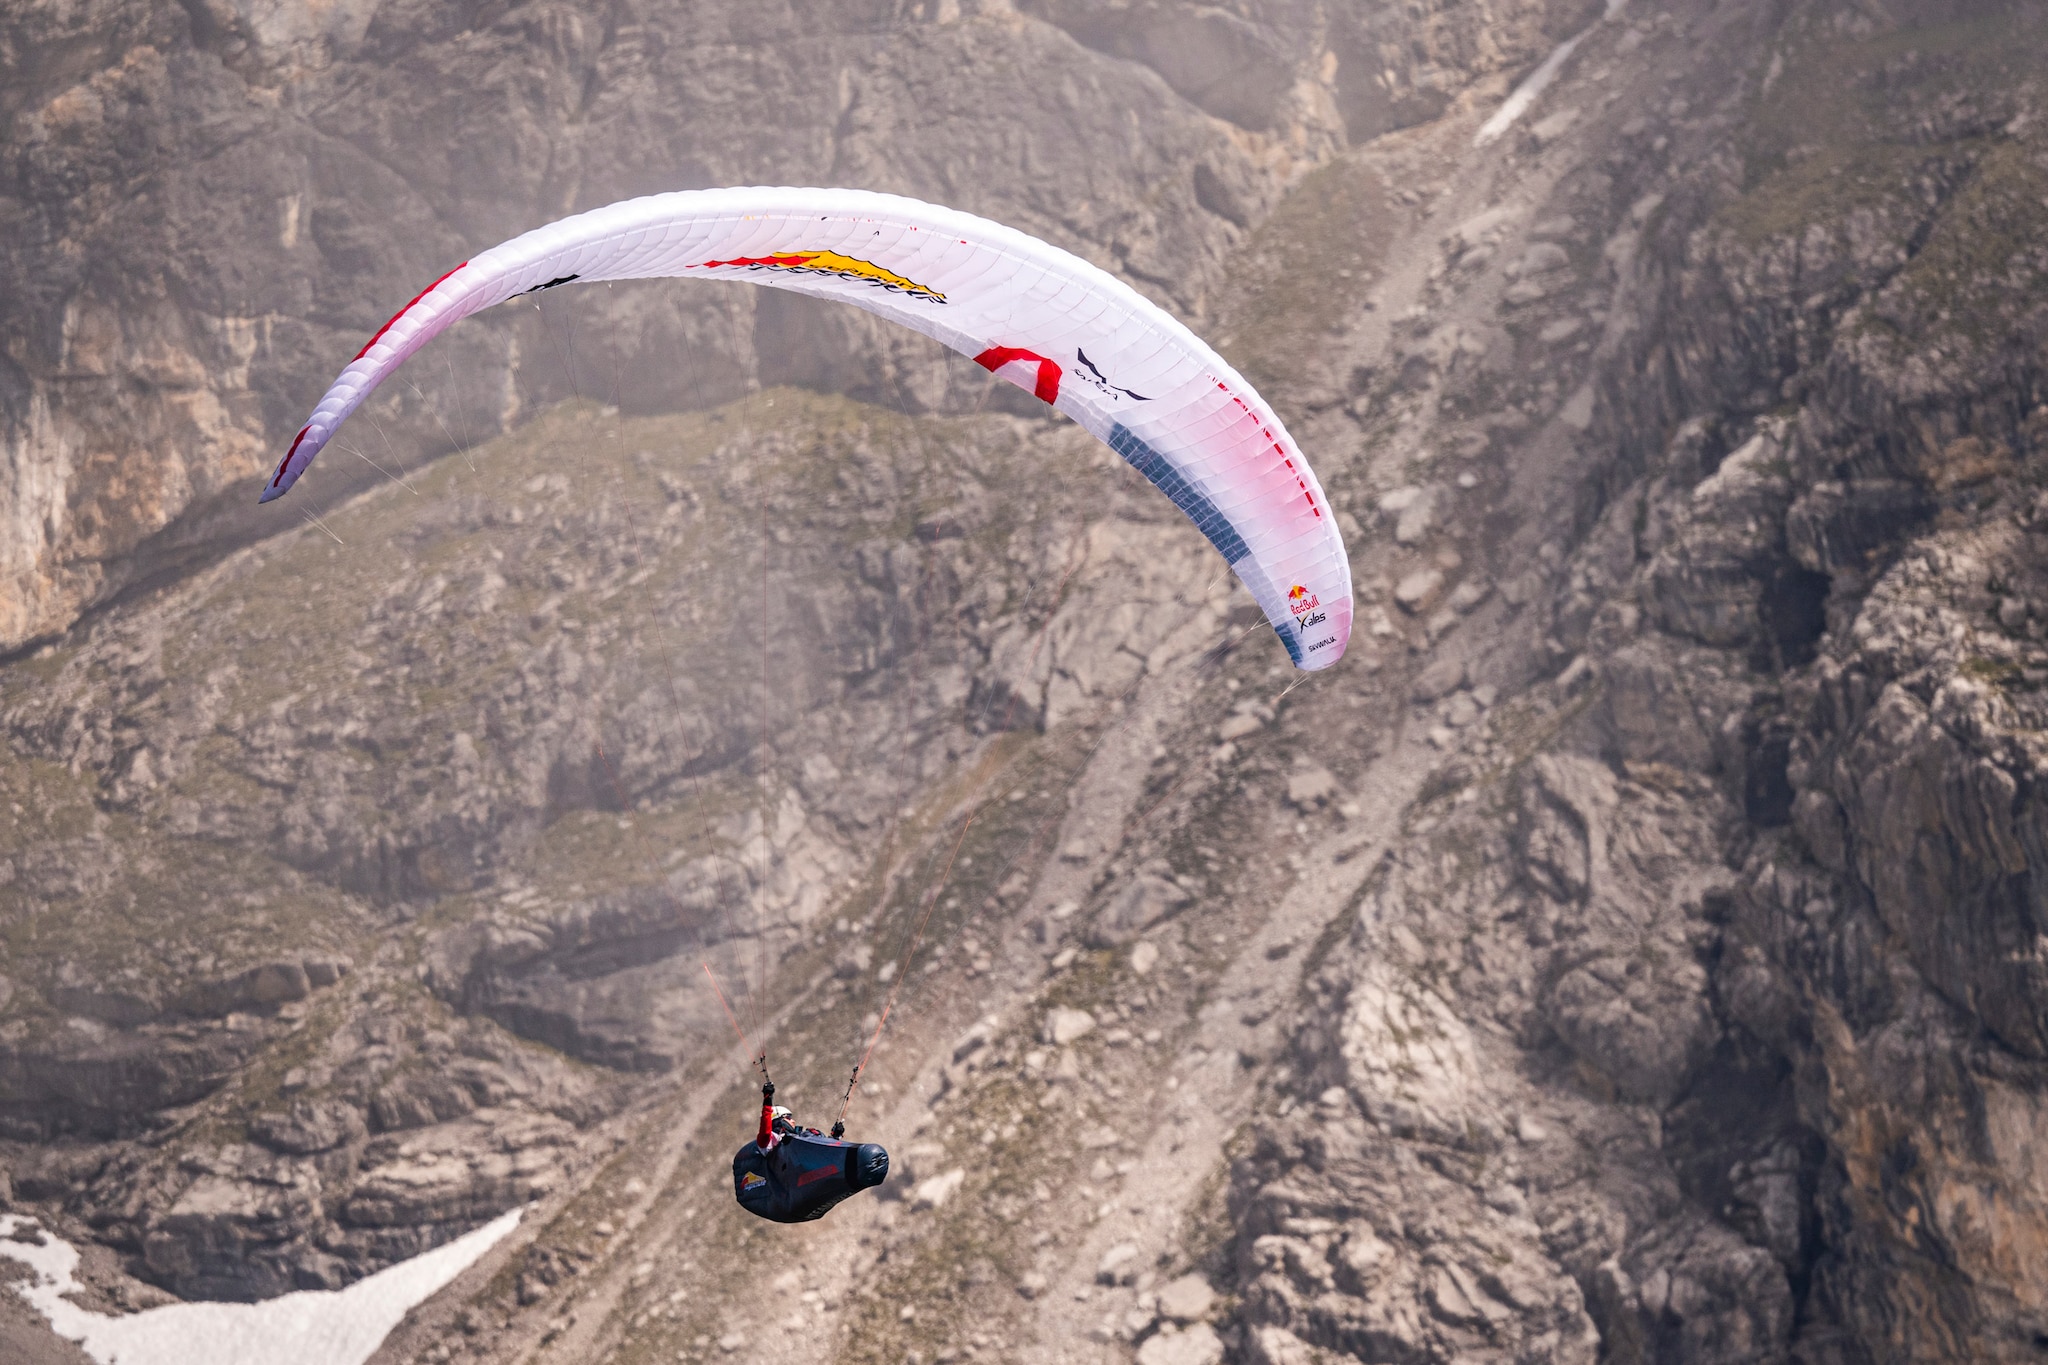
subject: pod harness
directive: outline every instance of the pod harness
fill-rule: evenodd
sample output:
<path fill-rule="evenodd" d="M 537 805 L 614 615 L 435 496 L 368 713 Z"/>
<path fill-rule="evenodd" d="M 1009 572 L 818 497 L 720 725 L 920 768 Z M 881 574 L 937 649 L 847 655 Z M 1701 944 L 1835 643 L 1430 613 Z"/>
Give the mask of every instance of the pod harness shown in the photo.
<path fill-rule="evenodd" d="M 774 1105 L 775 1086 L 771 1080 L 762 1085 L 762 1112 L 758 1134 L 736 1152 L 733 1162 L 735 1198 L 743 1208 L 764 1219 L 784 1223 L 816 1221 L 857 1191 L 881 1184 L 888 1174 L 888 1153 L 878 1143 L 852 1144 L 797 1125 L 786 1110 Z"/>

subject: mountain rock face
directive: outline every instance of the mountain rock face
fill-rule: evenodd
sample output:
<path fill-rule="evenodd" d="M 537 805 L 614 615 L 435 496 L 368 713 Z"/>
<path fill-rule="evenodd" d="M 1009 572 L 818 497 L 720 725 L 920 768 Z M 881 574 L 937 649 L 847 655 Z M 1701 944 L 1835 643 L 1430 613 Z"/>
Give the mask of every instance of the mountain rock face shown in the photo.
<path fill-rule="evenodd" d="M 1520 586 L 1529 640 L 1467 667 L 1510 688 L 1532 659 L 1556 674 L 1451 743 L 1457 754 L 1365 892 L 1294 1049 L 1317 1124 L 1267 1123 L 1236 1167 L 1237 1246 L 1251 1350 L 1278 1361 L 1315 1346 L 1379 1359 L 1493 1350 L 1590 1359 L 1586 1322 L 1611 1359 L 2021 1359 L 2047 1340 L 2032 1255 L 2048 1225 L 2033 1137 L 2043 1085 L 2033 809 L 2035 496 L 2026 471 L 2048 454 L 2042 339 L 2048 239 L 2027 207 L 2048 169 L 2037 130 L 2039 23 L 1987 8 L 1900 31 L 1797 7 L 1745 67 L 1757 16 L 1723 9 L 1690 27 L 1705 59 L 1652 120 L 1626 98 L 1555 112 L 1524 133 L 1525 183 L 1554 168 L 1507 285 L 1509 343 L 1578 344 L 1585 381 L 1557 413 L 1583 451 L 1576 502 L 1533 530 L 1550 579 Z M 1654 51 L 1663 18 L 1590 33 L 1559 104 L 1614 84 L 1621 51 Z M 1495 351 L 1494 337 L 1425 377 L 1425 404 L 1473 413 Z M 1487 287 L 1459 264 L 1490 245 L 1461 226 L 1427 309 L 1451 312 Z M 1495 235 L 1514 220 L 1497 207 L 1470 222 Z M 1455 725 L 1436 685 L 1415 692 Z M 1656 135 L 1648 161 L 1614 153 Z M 1580 1299 L 1539 1287 L 1562 1271 Z M 1568 121 L 1590 145 L 1543 133 Z"/>
<path fill-rule="evenodd" d="M 2048 1329 L 2048 917 L 2032 875 L 2048 861 L 2048 570 L 2048 24 L 2033 6 L 1965 0 L 1390 5 L 930 0 L 846 6 L 25 6 L 0 19 L 0 421 L 6 443 L 0 690 L 0 1199 L 85 1244 L 109 1308 L 340 1286 L 530 1202 L 523 1228 L 389 1340 L 380 1360 L 678 1360 L 769 1350 L 868 1359 L 1850 1362 L 2037 1359 Z M 451 331 L 363 414 L 300 514 L 250 508 L 250 486 L 363 335 L 463 254 L 561 213 L 656 189 L 754 181 L 856 184 L 926 196 L 1016 223 L 1096 260 L 1191 319 L 1273 400 L 1320 470 L 1353 550 L 1360 625 L 1343 666 L 1299 684 L 1199 536 L 1106 450 L 918 338 L 768 291 L 639 286 L 558 294 Z M 785 1099 L 891 1146 L 890 1182 L 805 1230 L 751 1224 L 724 1188 L 764 1049 Z"/>
<path fill-rule="evenodd" d="M 1335 152 L 1352 126 L 1374 132 L 1433 113 L 1474 76 L 1524 63 L 1572 13 L 1521 0 L 1481 26 L 1472 5 L 1445 5 L 1417 30 L 1304 3 L 1242 14 L 1186 4 L 1028 19 L 996 4 L 977 16 L 940 0 L 604 9 L 356 2 L 319 8 L 145 3 L 17 6 L 0 27 L 6 164 L 0 192 L 0 276 L 9 286 L 0 436 L 8 453 L 0 641 L 13 646 L 60 631 L 90 606 L 269 531 L 239 490 L 291 436 L 343 357 L 418 288 L 473 252 L 561 214 L 659 190 L 751 183 L 855 184 L 925 196 L 1048 235 L 1196 315 L 1231 245 L 1294 176 Z M 754 290 L 633 289 L 584 299 L 557 328 L 515 309 L 473 328 L 377 408 L 379 461 L 399 467 L 500 430 L 537 405 L 585 392 L 659 411 L 716 405 L 759 382 L 796 382 L 919 410 L 971 403 L 979 388 L 882 324 Z"/>

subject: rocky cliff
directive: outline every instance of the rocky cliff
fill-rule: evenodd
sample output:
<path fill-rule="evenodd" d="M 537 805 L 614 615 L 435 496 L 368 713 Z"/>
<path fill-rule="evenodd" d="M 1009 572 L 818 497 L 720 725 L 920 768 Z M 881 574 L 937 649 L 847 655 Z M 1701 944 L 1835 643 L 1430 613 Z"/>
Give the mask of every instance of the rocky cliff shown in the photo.
<path fill-rule="evenodd" d="M 96 604 L 268 531 L 228 487 L 265 466 L 357 339 L 465 254 L 559 214 L 657 190 L 743 183 L 855 184 L 927 196 L 1050 236 L 1196 315 L 1231 245 L 1294 176 L 1333 153 L 1351 129 L 1372 132 L 1432 113 L 1474 75 L 1522 63 L 1575 14 L 1520 0 L 1480 27 L 1469 5 L 1447 5 L 1418 28 L 1305 3 L 1235 12 L 1180 4 L 1129 7 L 1107 16 L 901 0 L 854 4 L 469 7 L 365 2 L 323 7 L 141 4 L 18 7 L 0 26 L 5 161 L 0 216 L 9 299 L 4 347 L 5 547 L 0 643 L 42 639 Z M 584 391 L 660 411 L 716 405 L 760 382 L 794 381 L 919 410 L 971 402 L 974 389 L 887 328 L 756 291 L 637 290 L 566 309 L 584 344 L 574 353 L 534 318 L 477 326 L 380 408 L 379 460 L 403 466 L 456 445 L 501 429 L 538 405 Z"/>
<path fill-rule="evenodd" d="M 1578 460 L 1519 468 L 1530 505 L 1555 509 L 1521 524 L 1537 572 L 1511 581 L 1526 636 L 1474 647 L 1463 676 L 1514 691 L 1530 673 L 1555 675 L 1476 724 L 1440 662 L 1410 696 L 1455 730 L 1450 761 L 1361 895 L 1346 946 L 1319 972 L 1317 1006 L 1296 1037 L 1296 1093 L 1317 1115 L 1258 1125 L 1235 1169 L 1236 1261 L 1254 1350 L 1284 1360 L 1310 1345 L 1382 1359 L 1500 1347 L 1571 1356 L 1592 1337 L 1609 1359 L 2026 1359 L 2045 1340 L 2034 1260 L 2041 1236 L 2038 914 L 2030 900 L 2033 478 L 2048 434 L 2041 341 L 2048 243 L 2040 231 L 2039 22 L 1993 9 L 1925 14 L 1903 27 L 1814 6 L 1767 17 L 1723 9 L 1679 19 L 1696 51 L 1649 102 L 1616 91 L 1624 53 L 1655 53 L 1665 16 L 1595 30 L 1521 145 L 1540 198 L 1497 203 L 1448 233 L 1430 314 L 1482 296 L 1493 259 L 1511 259 L 1500 301 L 1510 347 L 1557 346 L 1562 433 Z M 1516 369 L 1493 367 L 1501 333 L 1477 333 L 1367 400 L 1492 416 Z"/>
<path fill-rule="evenodd" d="M 1994 3 L 1350 6 L 930 2 L 862 7 L 26 9 L 5 21 L 7 554 L 5 833 L 0 833 L 0 1196 L 99 1246 L 109 1304 L 336 1286 L 532 1200 L 525 1228 L 386 1345 L 388 1359 L 654 1360 L 815 1348 L 858 1359 L 1421 1360 L 2026 1360 L 2048 1340 L 2044 924 L 2030 875 L 2048 848 L 2036 803 L 2048 413 L 2048 28 L 2028 6 Z M 1007 219 L 1091 256 L 1196 320 L 1284 411 L 1343 511 L 1362 601 L 1351 658 L 1296 688 L 1198 538 L 1108 454 L 924 345 L 799 301 L 652 286 L 593 292 L 448 336 L 364 427 L 362 457 L 287 527 L 244 508 L 248 480 L 359 337 L 449 262 L 542 217 L 648 189 L 750 180 L 829 181 L 918 193 Z M 898 1154 L 890 1186 L 804 1231 L 744 1226 L 721 1188 L 749 1087 L 705 966 L 817 1122 L 901 972 L 904 1002 L 848 1117 Z"/>

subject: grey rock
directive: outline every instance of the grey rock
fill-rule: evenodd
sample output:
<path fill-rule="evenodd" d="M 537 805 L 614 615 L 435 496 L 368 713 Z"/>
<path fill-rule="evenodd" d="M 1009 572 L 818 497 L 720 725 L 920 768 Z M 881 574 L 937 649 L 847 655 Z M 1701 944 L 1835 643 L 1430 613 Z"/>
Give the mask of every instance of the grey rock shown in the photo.
<path fill-rule="evenodd" d="M 1141 872 L 1115 893 L 1097 914 L 1089 926 L 1088 941 L 1095 947 L 1116 947 L 1128 942 L 1146 929 L 1186 907 L 1194 899 L 1186 890 L 1165 876 L 1150 872 Z"/>
<path fill-rule="evenodd" d="M 1785 523 L 1792 495 L 1783 443 L 1768 433 L 1759 433 L 1726 458 L 1717 471 L 1694 488 L 1647 577 L 1644 607 L 1665 630 L 1721 647 L 1747 643 L 1763 634 L 1762 602 L 1774 566 L 1787 556 Z"/>
<path fill-rule="evenodd" d="M 309 959 L 303 965 L 309 984 L 315 989 L 336 984 L 351 971 L 351 964 L 345 959 Z"/>
<path fill-rule="evenodd" d="M 375 1131 L 386 1132 L 425 1127 L 462 1117 L 476 1109 L 475 1099 L 445 1074 L 422 1072 L 397 1077 L 380 1088 L 372 1098 L 369 1109 L 370 1124 Z"/>
<path fill-rule="evenodd" d="M 1705 678 L 1686 669 L 1668 650 L 1631 644 L 1610 655 L 1603 667 L 1604 686 L 1599 699 L 1602 722 L 1616 752 L 1632 761 L 1669 763 L 1694 771 L 1711 767 L 1715 754 L 1714 745 L 1701 713 L 1722 699 Z"/>
<path fill-rule="evenodd" d="M 352 1229 L 468 1227 L 551 1190 L 559 1178 L 574 1132 L 565 1121 L 544 1116 L 516 1116 L 480 1111 L 465 1122 L 437 1127 L 382 1150 L 373 1146 L 365 1158 L 368 1168 L 342 1203 L 338 1221 Z"/>
<path fill-rule="evenodd" d="M 231 1078 L 264 1041 L 258 1033 L 161 1029 L 93 1033 L 64 1027 L 49 1034 L 0 1044 L 0 1122 L 16 1137 L 72 1133 L 105 1138 L 140 1130 L 155 1112 L 203 1099 Z"/>
<path fill-rule="evenodd" d="M 1443 572 L 1432 567 L 1416 570 L 1404 576 L 1396 585 L 1394 592 L 1395 601 L 1402 610 L 1412 614 L 1418 613 L 1430 606 L 1446 581 Z"/>
<path fill-rule="evenodd" d="M 1529 247 L 1519 262 L 1519 274 L 1526 276 L 1566 268 L 1570 263 L 1570 256 L 1562 247 L 1552 242 L 1536 242 Z"/>
<path fill-rule="evenodd" d="M 1208 1316 L 1216 1302 L 1216 1295 L 1206 1278 L 1197 1273 L 1191 1273 L 1172 1280 L 1157 1291 L 1158 1312 L 1162 1317 L 1185 1324 L 1200 1320 Z"/>
<path fill-rule="evenodd" d="M 1274 713 L 1270 707 L 1255 699 L 1247 699 L 1234 705 L 1230 714 L 1216 730 L 1218 740 L 1227 743 L 1253 735 L 1273 721 Z"/>
<path fill-rule="evenodd" d="M 1225 1353 L 1222 1341 L 1213 1329 L 1205 1324 L 1197 1323 L 1179 1332 L 1163 1331 L 1147 1339 L 1139 1348 L 1136 1358 L 1140 1365 L 1221 1365 Z"/>
<path fill-rule="evenodd" d="M 1567 1045 L 1613 1079 L 1622 1096 L 1666 1104 L 1679 1093 L 1691 1071 L 1717 1039 L 1718 1031 L 1703 994 L 1704 974 L 1691 964 L 1681 964 L 1676 978 L 1644 968 L 1642 961 L 1609 957 L 1565 972 L 1550 990 L 1549 1006 L 1558 1032 Z"/>
<path fill-rule="evenodd" d="M 1483 580 L 1468 579 L 1455 588 L 1446 602 L 1450 609 L 1461 614 L 1468 613 L 1486 601 L 1492 592 L 1491 584 Z"/>
<path fill-rule="evenodd" d="M 1097 1021 L 1088 1011 L 1063 1008 L 1056 1008 L 1048 1012 L 1042 1032 L 1042 1040 L 1052 1045 L 1063 1047 L 1094 1031 Z"/>
<path fill-rule="evenodd" d="M 1808 853 L 1816 863 L 1839 876 L 1847 871 L 1847 829 L 1845 816 L 1839 804 L 1830 793 L 1809 789 L 1799 793 L 1792 806 L 1792 821 Z"/>
<path fill-rule="evenodd" d="M 1895 479 L 1864 479 L 1852 483 L 1822 482 L 1805 491 L 1786 514 L 1786 534 L 1790 554 L 1810 571 L 1832 574 L 1864 567 L 1873 553 L 1899 542 L 1926 520 L 1932 510 L 1924 490 L 1912 482 Z"/>
<path fill-rule="evenodd" d="M 231 978 L 195 985 L 179 1002 L 182 1009 L 191 1014 L 216 1017 L 238 1010 L 261 1010 L 304 999 L 312 990 L 311 977 L 303 964 L 296 962 L 272 962 L 251 968 Z"/>
<path fill-rule="evenodd" d="M 1320 765 L 1311 763 L 1297 768 L 1289 774 L 1285 794 L 1286 803 L 1305 813 L 1318 809 L 1330 801 L 1338 791 L 1336 780 L 1328 770 Z"/>
<path fill-rule="evenodd" d="M 191 1181 L 143 1239 L 142 1258 L 153 1276 L 192 1297 L 269 1297 L 295 1287 L 290 1252 L 298 1230 L 312 1222 L 319 1188 L 318 1177 L 306 1166 L 253 1158 L 232 1148 L 217 1154 Z"/>
<path fill-rule="evenodd" d="M 1468 677 L 1466 662 L 1461 658 L 1446 658 L 1435 661 L 1417 675 L 1410 688 L 1410 700 L 1418 704 L 1431 704 L 1464 687 Z"/>
<path fill-rule="evenodd" d="M 1135 1243 L 1124 1242 L 1110 1247 L 1101 1257 L 1096 1270 L 1096 1281 L 1101 1284 L 1126 1284 L 1135 1279 L 1139 1257 L 1139 1250 Z"/>
<path fill-rule="evenodd" d="M 249 1122 L 250 1137 L 279 1152 L 295 1155 L 309 1155 L 327 1151 L 360 1141 L 367 1136 L 368 1128 L 361 1111 L 345 1101 L 331 1098 L 299 1101 L 288 1112 L 260 1114 Z"/>
<path fill-rule="evenodd" d="M 1436 526 L 1440 491 L 1432 487 L 1418 490 L 1401 490 L 1414 496 L 1390 495 L 1380 503 L 1383 509 L 1394 503 L 1396 513 L 1395 540 L 1398 545 L 1411 546 L 1422 543 Z"/>
<path fill-rule="evenodd" d="M 1313 1365 L 1317 1357 L 1316 1351 L 1286 1328 L 1268 1324 L 1260 1324 L 1251 1331 L 1249 1343 L 1249 1358 L 1257 1365 Z"/>

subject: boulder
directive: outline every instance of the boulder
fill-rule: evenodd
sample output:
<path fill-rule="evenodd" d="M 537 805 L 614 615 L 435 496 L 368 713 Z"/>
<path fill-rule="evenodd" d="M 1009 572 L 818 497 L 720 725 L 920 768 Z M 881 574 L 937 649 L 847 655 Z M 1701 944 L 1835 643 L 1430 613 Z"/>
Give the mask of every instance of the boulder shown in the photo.
<path fill-rule="evenodd" d="M 249 1133 L 254 1140 L 276 1151 L 299 1155 L 307 1155 L 331 1150 L 362 1140 L 369 1129 L 361 1110 L 339 1098 L 302 1099 L 287 1112 L 259 1114 L 249 1121 Z"/>
<path fill-rule="evenodd" d="M 389 1081 L 376 1092 L 369 1107 L 370 1125 L 375 1132 L 386 1132 L 425 1127 L 459 1118 L 477 1109 L 476 1101 L 468 1091 L 444 1073 L 428 1071 L 404 1074 Z"/>
<path fill-rule="evenodd" d="M 1182 1323 L 1191 1323 L 1207 1317 L 1216 1303 L 1216 1294 L 1204 1277 L 1196 1272 L 1174 1279 L 1157 1291 L 1157 1308 L 1160 1316 Z"/>
<path fill-rule="evenodd" d="M 965 1182 L 966 1172 L 961 1167 L 927 1178 L 913 1187 L 909 1201 L 912 1208 L 918 1210 L 935 1210 L 943 1207 Z"/>
<path fill-rule="evenodd" d="M 1048 1012 L 1041 1034 L 1043 1041 L 1055 1046 L 1063 1047 L 1093 1032 L 1098 1024 L 1095 1017 L 1087 1011 L 1057 1007 Z"/>
<path fill-rule="evenodd" d="M 1433 703 L 1463 687 L 1467 679 L 1467 664 L 1462 658 L 1442 658 L 1433 662 L 1416 677 L 1410 687 L 1410 699 L 1417 704 Z"/>
<path fill-rule="evenodd" d="M 184 1013 L 204 1017 L 219 1017 L 235 1011 L 261 1011 L 306 998 L 312 990 L 311 978 L 304 964 L 294 961 L 278 961 L 259 965 L 227 978 L 200 983 L 188 989 L 179 1002 Z"/>
<path fill-rule="evenodd" d="M 1536 242 L 1529 247 L 1519 262 L 1519 274 L 1527 276 L 1565 268 L 1570 265 L 1570 255 L 1564 248 L 1553 242 Z"/>
<path fill-rule="evenodd" d="M 1163 1330 L 1144 1341 L 1136 1354 L 1137 1365 L 1220 1365 L 1224 1357 L 1224 1348 L 1220 1337 L 1208 1325 L 1199 1323 L 1181 1331 Z"/>
<path fill-rule="evenodd" d="M 1444 586 L 1445 576 L 1442 571 L 1434 568 L 1421 568 L 1406 574 L 1396 585 L 1394 595 L 1396 603 L 1402 610 L 1411 614 L 1420 613 L 1431 605 Z"/>
<path fill-rule="evenodd" d="M 1192 902 L 1192 896 L 1174 881 L 1155 872 L 1141 872 L 1112 896 L 1090 925 L 1088 939 L 1091 946 L 1111 949 L 1128 942 L 1146 929 L 1180 910 Z"/>
<path fill-rule="evenodd" d="M 1096 1281 L 1102 1285 L 1129 1284 L 1136 1276 L 1140 1250 L 1134 1243 L 1120 1243 L 1109 1248 L 1100 1259 L 1096 1272 Z"/>
<path fill-rule="evenodd" d="M 1319 809 L 1337 794 L 1338 788 L 1334 776 L 1320 764 L 1308 763 L 1296 768 L 1289 776 L 1285 792 L 1285 802 L 1304 813 Z"/>

